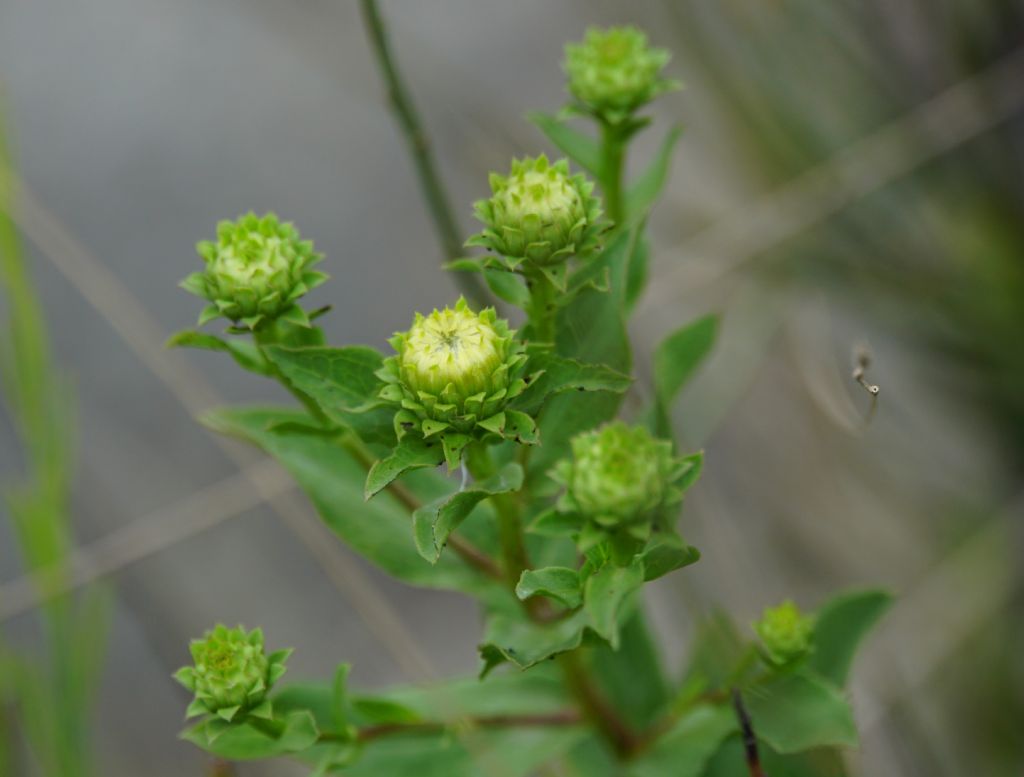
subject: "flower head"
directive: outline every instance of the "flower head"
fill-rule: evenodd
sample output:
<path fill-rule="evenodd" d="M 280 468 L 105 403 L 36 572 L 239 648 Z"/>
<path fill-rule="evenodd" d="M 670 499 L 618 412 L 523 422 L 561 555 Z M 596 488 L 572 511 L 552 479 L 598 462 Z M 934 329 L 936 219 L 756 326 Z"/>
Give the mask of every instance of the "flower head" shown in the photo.
<path fill-rule="evenodd" d="M 662 78 L 659 74 L 671 57 L 667 50 L 648 46 L 647 36 L 636 27 L 628 25 L 603 29 L 589 27 L 582 42 L 566 45 L 563 67 L 568 77 L 568 90 L 584 109 L 614 124 L 619 122 L 661 93 L 679 88 L 678 82 Z"/>
<path fill-rule="evenodd" d="M 285 672 L 284 663 L 291 651 L 284 650 L 265 655 L 263 633 L 258 629 L 248 632 L 241 626 L 231 629 L 219 624 L 199 640 L 193 640 L 190 648 L 195 666 L 182 668 L 174 676 L 180 683 L 194 693 L 195 698 L 188 710 L 188 715 L 214 714 L 230 722 L 239 716 L 247 714 L 267 718 L 271 716 L 270 704 L 266 697 L 271 687 Z"/>
<path fill-rule="evenodd" d="M 760 620 L 754 624 L 754 628 L 761 640 L 766 654 L 772 663 L 779 665 L 787 664 L 805 655 L 810 649 L 813 630 L 813 619 L 809 616 L 804 615 L 793 601 L 787 600 L 777 606 L 766 608 Z"/>
<path fill-rule="evenodd" d="M 598 524 L 610 527 L 642 521 L 657 509 L 682 497 L 672 487 L 678 463 L 672 454 L 671 442 L 655 439 L 645 428 L 616 421 L 596 430 L 577 435 L 571 442 L 572 460 L 562 463 L 556 471 L 556 477 L 566 486 L 567 495 L 575 509 Z"/>
<path fill-rule="evenodd" d="M 271 212 L 261 218 L 250 212 L 234 222 L 222 221 L 217 226 L 217 242 L 202 241 L 197 244 L 197 252 L 206 264 L 205 271 L 190 274 L 180 285 L 188 291 L 208 300 L 211 304 L 206 307 L 200 317 L 200 324 L 219 316 L 253 329 L 263 322 L 283 317 L 297 323 L 308 325 L 305 314 L 295 302 L 303 295 L 326 280 L 326 275 L 311 269 L 322 257 L 314 251 L 312 242 L 302 240 L 292 223 L 282 222 Z"/>
<path fill-rule="evenodd" d="M 399 406 L 395 419 L 396 433 L 400 439 L 411 430 L 426 439 L 439 438 L 445 445 L 445 453 L 451 465 L 455 450 L 474 440 L 496 435 L 503 436 L 512 428 L 509 417 L 523 415 L 506 411 L 508 403 L 526 388 L 524 373 L 527 357 L 505 320 L 498 319 L 493 307 L 475 313 L 461 297 L 454 307 L 435 310 L 428 316 L 417 314 L 411 328 L 394 336 L 390 341 L 396 353 L 386 360 L 378 374 L 385 383 L 380 397 Z"/>
<path fill-rule="evenodd" d="M 485 229 L 467 241 L 467 245 L 481 246 L 497 253 L 514 267 L 524 262 L 540 267 L 558 264 L 571 256 L 584 256 L 593 249 L 602 230 L 600 201 L 592 195 L 594 185 L 581 174 L 571 175 L 566 159 L 550 163 L 545 156 L 513 160 L 509 176 L 490 175 L 491 198 L 476 202 L 474 208 L 477 219 L 484 224 Z"/>

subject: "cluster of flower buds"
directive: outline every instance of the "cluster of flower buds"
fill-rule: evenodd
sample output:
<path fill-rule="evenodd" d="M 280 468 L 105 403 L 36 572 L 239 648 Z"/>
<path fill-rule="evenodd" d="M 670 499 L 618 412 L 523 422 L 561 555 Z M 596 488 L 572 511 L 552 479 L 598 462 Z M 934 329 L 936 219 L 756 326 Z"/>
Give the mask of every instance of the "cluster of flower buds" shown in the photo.
<path fill-rule="evenodd" d="M 396 353 L 387 359 L 377 374 L 384 382 L 380 397 L 399 406 L 395 419 L 395 431 L 399 439 L 412 430 L 426 440 L 437 439 L 442 441 L 450 465 L 458 462 L 458 456 L 450 453 L 461 449 L 470 442 L 491 437 L 514 437 L 512 431 L 523 424 L 522 413 L 507 410 L 508 403 L 523 392 L 527 385 L 525 373 L 528 357 L 505 320 L 498 318 L 492 307 L 475 313 L 461 297 L 454 307 L 435 310 L 428 316 L 417 314 L 409 331 L 395 334 L 389 341 Z"/>
<path fill-rule="evenodd" d="M 618 124 L 627 119 L 638 109 L 662 93 L 680 88 L 678 81 L 662 78 L 660 72 L 670 59 L 668 50 L 649 46 L 646 35 L 636 27 L 626 25 L 605 29 L 589 28 L 582 42 L 566 46 L 563 66 L 568 78 L 568 88 L 577 103 L 575 107 L 612 125 Z"/>
<path fill-rule="evenodd" d="M 806 655 L 810 651 L 814 622 L 812 617 L 803 614 L 793 601 L 787 600 L 777 606 L 765 609 L 760 620 L 754 624 L 754 628 L 761 640 L 764 654 L 770 663 L 781 666 L 791 663 Z"/>
<path fill-rule="evenodd" d="M 523 264 L 538 268 L 556 265 L 573 256 L 583 257 L 593 251 L 605 226 L 601 220 L 600 200 L 592 195 L 594 185 L 581 174 L 571 175 L 567 160 L 562 159 L 551 164 L 545 155 L 535 158 L 514 159 L 508 177 L 492 173 L 489 180 L 492 197 L 474 203 L 475 216 L 486 228 L 468 240 L 466 245 L 483 247 L 501 256 L 507 269 L 517 269 Z"/>
<path fill-rule="evenodd" d="M 282 650 L 266 655 L 263 635 L 259 628 L 248 632 L 241 626 L 231 629 L 219 624 L 199 640 L 193 640 L 189 648 L 195 665 L 180 669 L 174 677 L 195 696 L 187 711 L 189 717 L 197 715 L 215 715 L 228 722 L 248 716 L 270 719 L 272 715 L 271 705 L 267 695 L 272 686 L 285 672 L 285 661 L 292 651 Z"/>
<path fill-rule="evenodd" d="M 296 301 L 310 290 L 324 282 L 328 276 L 311 268 L 323 257 L 314 251 L 313 242 L 302 240 L 292 223 L 279 221 L 276 215 L 269 213 L 261 217 L 249 212 L 234 222 L 222 220 L 217 227 L 217 241 L 200 241 L 196 248 L 206 266 L 204 271 L 190 274 L 181 284 L 184 289 L 210 302 L 200 315 L 199 325 L 220 316 L 253 331 L 262 324 L 281 319 L 308 326 L 308 318 Z"/>
<path fill-rule="evenodd" d="M 615 421 L 595 430 L 579 434 L 571 440 L 572 458 L 560 461 L 551 473 L 552 479 L 564 486 L 565 491 L 558 504 L 559 511 L 579 514 L 586 523 L 580 535 L 582 549 L 609 539 L 617 561 L 626 563 L 650 536 L 653 527 L 662 522 L 665 509 L 680 502 L 684 493 L 679 483 L 692 464 L 673 455 L 671 442 L 654 438 L 645 428 Z"/>

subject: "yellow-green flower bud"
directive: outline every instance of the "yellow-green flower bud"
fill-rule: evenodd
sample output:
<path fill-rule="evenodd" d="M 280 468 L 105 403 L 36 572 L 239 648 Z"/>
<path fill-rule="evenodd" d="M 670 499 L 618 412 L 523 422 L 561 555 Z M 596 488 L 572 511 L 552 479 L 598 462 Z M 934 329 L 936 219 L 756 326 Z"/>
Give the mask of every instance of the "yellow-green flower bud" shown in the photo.
<path fill-rule="evenodd" d="M 754 624 L 754 628 L 761 640 L 768 659 L 774 664 L 781 665 L 789 663 L 805 655 L 810 649 L 813 630 L 813 619 L 803 614 L 794 602 L 787 600 L 776 607 L 765 608 L 761 619 Z"/>
<path fill-rule="evenodd" d="M 231 629 L 219 624 L 199 640 L 193 640 L 190 648 L 195 666 L 182 668 L 174 677 L 195 695 L 194 700 L 188 709 L 188 715 L 214 714 L 230 722 L 237 717 L 248 715 L 271 718 L 271 709 L 266 694 L 285 671 L 284 664 L 291 650 L 276 651 L 268 656 L 265 652 L 263 633 L 258 629 L 248 632 L 241 626 Z"/>
<path fill-rule="evenodd" d="M 596 430 L 578 435 L 570 441 L 573 457 L 561 474 L 575 508 L 585 516 L 604 526 L 614 526 L 642 519 L 666 503 L 671 491 L 671 478 L 675 465 L 670 442 L 653 438 L 645 428 L 616 421 Z"/>
<path fill-rule="evenodd" d="M 524 414 L 506 410 L 508 403 L 527 387 L 523 375 L 527 358 L 506 321 L 498 318 L 492 307 L 475 313 L 461 297 L 454 307 L 433 311 L 428 317 L 417 314 L 410 330 L 395 335 L 390 341 L 397 355 L 386 359 L 377 374 L 385 383 L 379 396 L 400 406 L 395 419 L 396 433 L 400 439 L 412 429 L 425 439 L 457 436 L 462 444 L 491 435 L 505 436 L 510 429 L 523 427 L 529 420 Z"/>
<path fill-rule="evenodd" d="M 197 244 L 197 251 L 207 266 L 203 272 L 192 273 L 180 284 L 188 291 L 204 298 L 210 302 L 201 315 L 200 324 L 220 316 L 253 329 L 262 322 L 282 318 L 308 326 L 308 319 L 296 301 L 311 289 L 323 283 L 327 276 L 311 269 L 322 257 L 314 251 L 312 242 L 302 240 L 292 223 L 280 221 L 270 212 L 261 218 L 250 212 L 235 222 L 225 221 L 218 223 L 216 242 L 202 241 Z"/>
<path fill-rule="evenodd" d="M 499 254 L 513 267 L 525 262 L 541 267 L 555 265 L 573 256 L 584 256 L 593 249 L 602 230 L 600 201 L 592 195 L 594 185 L 581 174 L 571 175 L 566 159 L 550 163 L 545 155 L 513 161 L 508 177 L 492 173 L 489 180 L 493 196 L 474 204 L 475 215 L 485 226 L 484 230 L 467 241 L 467 246 L 480 246 Z"/>
<path fill-rule="evenodd" d="M 629 25 L 605 29 L 589 28 L 582 43 L 566 44 L 563 67 L 568 77 L 568 89 L 581 107 L 613 124 L 618 123 L 663 92 L 679 88 L 678 82 L 660 77 L 660 72 L 670 59 L 670 53 L 665 49 L 650 47 L 645 34 L 636 27 Z"/>

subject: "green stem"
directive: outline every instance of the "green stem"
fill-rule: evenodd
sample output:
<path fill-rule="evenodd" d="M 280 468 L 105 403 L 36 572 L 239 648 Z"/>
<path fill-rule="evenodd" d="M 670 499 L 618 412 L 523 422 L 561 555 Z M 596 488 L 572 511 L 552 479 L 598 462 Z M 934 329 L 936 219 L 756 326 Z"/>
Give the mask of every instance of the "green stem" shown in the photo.
<path fill-rule="evenodd" d="M 603 161 L 603 169 L 602 186 L 608 218 L 618 227 L 625 221 L 625 216 L 622 189 L 625 149 L 624 136 L 617 126 L 602 120 L 601 127 L 601 150 Z"/>
<path fill-rule="evenodd" d="M 431 149 L 430 143 L 392 53 L 387 31 L 376 0 L 361 0 L 362 15 L 377 62 L 387 86 L 391 106 L 405 139 L 416 170 L 422 193 L 432 217 L 445 261 L 459 257 L 462 252 L 462 241 L 447 194 L 441 181 Z M 465 295 L 478 304 L 486 304 L 489 298 L 480 277 L 474 273 L 454 273 L 455 281 Z"/>
<path fill-rule="evenodd" d="M 494 494 L 489 497 L 494 507 L 498 525 L 499 538 L 502 549 L 506 578 L 514 590 L 523 571 L 529 568 L 529 561 L 523 537 L 518 501 L 514 494 Z M 465 463 L 471 475 L 479 482 L 495 474 L 496 468 L 489 451 L 483 443 L 472 443 L 467 449 Z"/>
<path fill-rule="evenodd" d="M 531 297 L 529 308 L 527 312 L 533 338 L 536 342 L 553 343 L 555 339 L 555 327 L 557 310 L 556 301 L 557 289 L 543 273 L 538 271 L 526 272 L 526 278 Z"/>
<path fill-rule="evenodd" d="M 406 723 L 387 723 L 364 727 L 358 730 L 355 737 L 358 742 L 369 742 L 386 736 L 413 733 L 441 733 L 459 724 L 465 724 L 471 727 L 486 728 L 541 727 L 568 726 L 577 725 L 582 721 L 576 710 L 566 710 L 547 714 L 495 715 L 464 719 L 452 723 L 428 721 L 422 721 Z M 319 737 L 320 742 L 344 742 L 351 741 L 349 734 L 343 734 L 324 732 Z"/>
<path fill-rule="evenodd" d="M 581 651 L 578 649 L 558 655 L 558 661 L 563 673 L 567 687 L 578 703 L 582 711 L 608 742 L 620 759 L 625 759 L 636 753 L 642 741 L 622 718 L 596 685 L 582 660 Z"/>

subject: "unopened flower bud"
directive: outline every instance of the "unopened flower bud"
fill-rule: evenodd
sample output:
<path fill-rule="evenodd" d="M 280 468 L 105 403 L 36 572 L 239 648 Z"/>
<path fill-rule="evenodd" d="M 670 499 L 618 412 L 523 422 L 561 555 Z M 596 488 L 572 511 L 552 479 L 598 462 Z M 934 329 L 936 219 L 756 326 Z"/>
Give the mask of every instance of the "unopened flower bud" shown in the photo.
<path fill-rule="evenodd" d="M 285 671 L 284 663 L 291 650 L 276 651 L 268 656 L 265 652 L 263 633 L 258 629 L 248 632 L 241 626 L 231 629 L 219 624 L 200 640 L 193 640 L 189 648 L 195 665 L 183 668 L 174 677 L 195 695 L 187 715 L 214 714 L 230 722 L 237 717 L 248 714 L 268 718 L 272 716 L 267 693 Z"/>
<path fill-rule="evenodd" d="M 260 217 L 250 212 L 235 222 L 223 221 L 217 225 L 217 242 L 203 241 L 197 244 L 197 251 L 207 266 L 203 272 L 192 273 L 180 284 L 188 291 L 206 299 L 211 303 L 200 316 L 200 324 L 220 316 L 254 330 L 260 323 L 282 317 L 297 323 L 308 324 L 305 314 L 295 302 L 302 296 L 325 281 L 327 276 L 311 269 L 322 257 L 314 251 L 312 242 L 302 240 L 292 223 L 280 222 L 273 213 Z"/>
<path fill-rule="evenodd" d="M 477 219 L 485 225 L 485 229 L 467 241 L 467 245 L 484 247 L 515 263 L 526 262 L 539 267 L 555 265 L 572 256 L 583 256 L 593 249 L 602 230 L 600 201 L 592 195 L 594 185 L 581 174 L 571 175 L 566 159 L 551 163 L 542 155 L 534 159 L 513 160 L 508 177 L 492 173 L 490 177 L 492 197 L 476 202 L 474 208 Z"/>
<path fill-rule="evenodd" d="M 678 82 L 660 77 L 659 73 L 671 57 L 666 49 L 650 47 L 645 34 L 636 27 L 629 25 L 605 29 L 589 28 L 582 43 L 566 44 L 564 69 L 568 77 L 568 89 L 583 108 L 613 124 L 619 122 L 663 92 L 679 88 Z"/>
<path fill-rule="evenodd" d="M 765 608 L 761 619 L 754 624 L 754 628 L 762 642 L 764 650 L 771 662 L 780 665 L 789 663 L 805 655 L 810 649 L 813 630 L 813 619 L 803 614 L 794 602 L 788 600 L 775 607 Z"/>
<path fill-rule="evenodd" d="M 454 308 L 435 310 L 428 316 L 417 314 L 410 330 L 395 335 L 390 341 L 397 354 L 387 359 L 378 374 L 385 382 L 381 397 L 401 405 L 396 417 L 396 429 L 400 437 L 411 428 L 426 438 L 454 433 L 475 439 L 490 434 L 502 434 L 506 425 L 503 411 L 509 402 L 527 387 L 522 375 L 527 358 L 505 320 L 498 319 L 492 307 L 475 314 L 461 297 Z"/>

